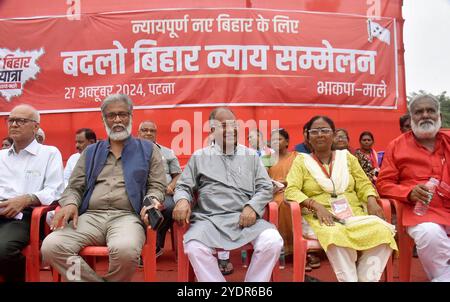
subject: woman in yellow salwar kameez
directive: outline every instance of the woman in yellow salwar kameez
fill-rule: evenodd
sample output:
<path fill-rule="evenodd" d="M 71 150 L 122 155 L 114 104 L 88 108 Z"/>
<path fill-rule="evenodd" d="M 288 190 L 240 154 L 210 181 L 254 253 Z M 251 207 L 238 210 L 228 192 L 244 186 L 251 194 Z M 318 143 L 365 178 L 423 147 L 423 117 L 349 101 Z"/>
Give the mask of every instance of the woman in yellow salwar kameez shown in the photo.
<path fill-rule="evenodd" d="M 302 208 L 306 208 L 305 218 L 312 228 L 327 256 L 339 281 L 378 281 L 393 250 L 397 248 L 394 237 L 395 233 L 394 226 L 384 221 L 383 212 L 377 202 L 378 195 L 374 188 L 359 164 L 358 160 L 346 150 L 340 150 L 332 151 L 333 138 L 335 126 L 332 120 L 325 116 L 315 116 L 309 122 L 307 138 L 315 151 L 311 154 L 300 154 L 294 161 L 287 177 L 288 186 L 285 191 L 285 196 L 287 200 L 299 202 Z"/>

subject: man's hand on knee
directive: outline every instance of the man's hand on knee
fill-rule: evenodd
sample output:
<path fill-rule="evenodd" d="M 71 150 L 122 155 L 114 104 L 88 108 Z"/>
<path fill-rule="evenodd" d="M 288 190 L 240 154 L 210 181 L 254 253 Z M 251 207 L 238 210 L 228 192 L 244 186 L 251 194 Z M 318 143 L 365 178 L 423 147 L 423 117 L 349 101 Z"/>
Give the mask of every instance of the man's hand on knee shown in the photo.
<path fill-rule="evenodd" d="M 179 223 L 182 224 L 186 223 L 188 225 L 189 221 L 191 213 L 191 209 L 189 201 L 186 199 L 180 199 L 176 204 L 172 214 L 173 219 Z"/>
<path fill-rule="evenodd" d="M 61 208 L 55 215 L 50 226 L 51 230 L 55 230 L 58 228 L 62 229 L 63 228 L 64 228 L 71 218 L 73 221 L 73 226 L 75 230 L 77 228 L 78 218 L 78 208 L 76 205 L 70 204 Z"/>
<path fill-rule="evenodd" d="M 243 228 L 248 227 L 254 224 L 255 224 L 257 216 L 255 211 L 254 211 L 252 207 L 248 206 L 245 206 L 240 216 L 240 218 L 239 225 Z"/>

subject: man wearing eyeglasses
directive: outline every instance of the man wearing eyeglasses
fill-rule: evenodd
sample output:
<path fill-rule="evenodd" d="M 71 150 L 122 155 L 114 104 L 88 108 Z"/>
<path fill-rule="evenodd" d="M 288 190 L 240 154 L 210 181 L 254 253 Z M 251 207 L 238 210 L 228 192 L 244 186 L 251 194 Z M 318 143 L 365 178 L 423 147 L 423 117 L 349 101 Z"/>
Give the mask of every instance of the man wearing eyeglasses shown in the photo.
<path fill-rule="evenodd" d="M 25 275 L 25 260 L 20 251 L 28 244 L 31 218 L 32 206 L 48 205 L 59 198 L 64 188 L 63 181 L 63 166 L 61 154 L 56 147 L 39 144 L 34 137 L 39 127 L 40 117 L 38 112 L 32 107 L 28 105 L 19 105 L 13 109 L 6 120 L 9 135 L 13 140 L 13 145 L 8 149 L 0 150 L 0 274 L 7 281 L 24 281 Z"/>
<path fill-rule="evenodd" d="M 165 170 L 166 179 L 168 184 L 167 187 L 164 202 L 160 209 L 164 217 L 163 223 L 158 230 L 156 252 L 156 257 L 159 257 L 163 252 L 165 237 L 167 231 L 170 227 L 172 223 L 172 212 L 175 205 L 173 199 L 174 192 L 176 183 L 182 172 L 179 162 L 173 150 L 161 145 L 156 142 L 157 132 L 157 125 L 152 121 L 143 121 L 139 126 L 138 133 L 138 137 L 144 139 L 152 141 L 161 151 Z"/>
<path fill-rule="evenodd" d="M 210 115 L 210 125 L 214 140 L 214 144 L 196 151 L 190 159 L 177 183 L 174 198 L 176 204 L 173 214 L 174 220 L 181 224 L 192 222 L 183 238 L 184 250 L 188 256 L 197 278 L 201 282 L 224 282 L 225 280 L 219 268 L 217 259 L 214 254 L 216 248 L 229 251 L 240 247 L 248 243 L 253 244 L 254 252 L 244 281 L 255 282 L 268 282 L 275 264 L 279 258 L 284 241 L 274 226 L 262 218 L 266 206 L 272 199 L 272 184 L 266 171 L 255 151 L 238 144 L 238 130 L 235 114 L 225 106 L 213 110 Z M 195 193 L 199 197 L 194 201 Z"/>
<path fill-rule="evenodd" d="M 70 177 L 68 186 L 59 201 L 62 208 L 54 217 L 50 228 L 56 231 L 46 237 L 42 245 L 43 259 L 58 270 L 62 276 L 71 281 L 130 281 L 136 269 L 145 239 L 144 223 L 148 225 L 147 207 L 143 206 L 143 199 L 147 196 L 159 205 L 164 199 L 166 180 L 160 151 L 151 142 L 131 137 L 133 103 L 127 95 L 115 94 L 107 97 L 100 107 L 108 139 L 88 146 L 82 153 Z M 78 255 L 81 249 L 90 245 L 107 245 L 109 253 L 109 270 L 102 278 Z M 79 274 L 73 273 L 72 263 L 79 263 Z"/>

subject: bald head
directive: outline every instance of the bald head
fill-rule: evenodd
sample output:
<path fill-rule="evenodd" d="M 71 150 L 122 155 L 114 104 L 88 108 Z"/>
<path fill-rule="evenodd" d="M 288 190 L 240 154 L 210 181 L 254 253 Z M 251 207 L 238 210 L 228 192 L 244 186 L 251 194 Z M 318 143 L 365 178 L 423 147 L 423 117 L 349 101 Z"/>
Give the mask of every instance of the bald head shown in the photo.
<path fill-rule="evenodd" d="M 40 115 L 38 111 L 33 107 L 30 105 L 25 104 L 21 104 L 13 108 L 10 115 L 14 114 L 12 113 L 17 113 L 22 114 L 27 116 L 27 118 L 32 120 L 38 123 L 40 123 Z"/>
<path fill-rule="evenodd" d="M 224 113 L 228 115 L 232 115 L 233 116 L 233 120 L 235 120 L 235 116 L 234 112 L 230 109 L 226 107 L 218 107 L 211 111 L 209 118 L 210 128 L 214 129 L 214 121 L 217 120 L 217 115 Z"/>
<path fill-rule="evenodd" d="M 9 136 L 14 140 L 14 146 L 17 152 L 29 145 L 35 138 L 35 136 L 39 128 L 39 124 L 40 118 L 38 111 L 30 105 L 17 105 L 11 112 L 8 119 L 8 132 Z"/>
<path fill-rule="evenodd" d="M 152 121 L 144 121 L 139 125 L 138 132 L 138 137 L 142 139 L 150 140 L 151 141 L 156 142 L 157 127 L 155 123 Z"/>

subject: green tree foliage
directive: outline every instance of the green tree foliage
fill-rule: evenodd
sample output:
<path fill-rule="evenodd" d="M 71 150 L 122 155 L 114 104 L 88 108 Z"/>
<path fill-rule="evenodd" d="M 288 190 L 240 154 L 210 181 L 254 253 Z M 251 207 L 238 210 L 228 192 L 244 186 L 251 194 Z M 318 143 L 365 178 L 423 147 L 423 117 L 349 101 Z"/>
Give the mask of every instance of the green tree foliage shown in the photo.
<path fill-rule="evenodd" d="M 413 92 L 407 96 L 407 101 L 409 102 L 413 98 L 418 95 L 425 94 L 429 94 L 435 96 L 439 101 L 441 106 L 442 122 L 442 127 L 445 128 L 450 128 L 450 96 L 446 94 L 448 93 L 445 91 L 438 95 L 435 95 L 422 90 L 419 90 L 419 92 Z"/>

